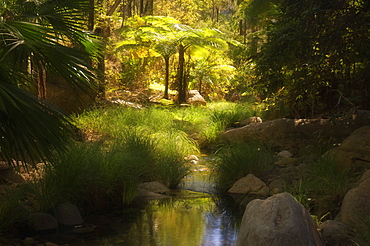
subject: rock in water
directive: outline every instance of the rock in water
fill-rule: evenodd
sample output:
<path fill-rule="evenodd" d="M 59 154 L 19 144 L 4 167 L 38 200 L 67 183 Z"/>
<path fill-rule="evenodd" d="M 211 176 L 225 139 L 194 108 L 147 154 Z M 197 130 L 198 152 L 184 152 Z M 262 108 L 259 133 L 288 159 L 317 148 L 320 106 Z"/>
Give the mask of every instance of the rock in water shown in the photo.
<path fill-rule="evenodd" d="M 269 193 L 269 189 L 265 183 L 258 178 L 252 174 L 248 174 L 248 175 L 242 178 L 235 182 L 233 186 L 228 190 L 228 193 L 239 194 L 253 194 L 261 196 L 268 196 Z"/>
<path fill-rule="evenodd" d="M 322 246 L 323 244 L 318 233 L 316 224 L 311 217 L 308 211 L 290 194 L 285 192 L 273 196 L 265 200 L 255 199 L 247 205 L 242 221 L 239 233 L 235 246 L 291 246 Z"/>

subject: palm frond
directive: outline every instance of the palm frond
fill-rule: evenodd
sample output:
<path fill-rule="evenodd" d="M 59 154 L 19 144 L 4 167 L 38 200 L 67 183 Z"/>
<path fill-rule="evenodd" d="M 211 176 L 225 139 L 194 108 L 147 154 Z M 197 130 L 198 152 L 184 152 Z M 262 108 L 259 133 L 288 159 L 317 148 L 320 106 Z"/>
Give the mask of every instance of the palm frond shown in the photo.
<path fill-rule="evenodd" d="M 53 161 L 53 151 L 63 151 L 67 139 L 67 135 L 71 132 L 71 125 L 63 115 L 55 108 L 45 103 L 40 101 L 35 97 L 29 93 L 4 80 L 4 78 L 0 78 L 0 135 L 1 139 L 0 148 L 0 158 L 6 160 L 12 165 L 16 165 L 14 160 L 28 163 L 34 165 L 42 161 Z"/>
<path fill-rule="evenodd" d="M 33 23 L 18 21 L 7 21 L 3 26 L 3 40 L 6 44 L 6 46 L 2 48 L 1 61 L 9 64 L 13 64 L 17 69 L 27 68 L 29 64 L 28 63 L 33 60 L 41 62 L 44 68 L 60 75 L 74 87 L 81 87 L 81 85 L 92 87 L 95 85 L 94 80 L 95 76 L 91 69 L 91 65 L 86 61 L 89 56 L 87 52 L 64 46 L 55 41 L 54 36 L 50 34 L 49 29 L 40 25 Z"/>

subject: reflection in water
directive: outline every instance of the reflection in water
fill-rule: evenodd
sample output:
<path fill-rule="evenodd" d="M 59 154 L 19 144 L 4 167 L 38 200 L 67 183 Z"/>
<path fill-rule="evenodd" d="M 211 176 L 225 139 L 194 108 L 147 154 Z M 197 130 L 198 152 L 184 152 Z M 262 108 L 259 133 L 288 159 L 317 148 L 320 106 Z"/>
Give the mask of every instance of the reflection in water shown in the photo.
<path fill-rule="evenodd" d="M 117 231 L 114 235 L 106 236 L 94 242 L 89 241 L 89 245 L 113 245 L 136 246 L 229 246 L 233 245 L 236 239 L 238 225 L 231 222 L 231 214 L 222 209 L 218 206 L 220 197 L 201 193 L 190 192 L 190 196 L 181 198 L 177 197 L 173 198 L 151 201 L 142 208 L 135 212 L 124 212 L 122 215 L 126 225 L 118 225 L 113 228 Z"/>
<path fill-rule="evenodd" d="M 101 237 L 97 240 L 92 240 L 86 245 L 107 246 L 115 245 L 132 246 L 232 246 L 236 240 L 239 226 L 244 210 L 233 199 L 216 195 L 217 191 L 213 186 L 212 182 L 209 177 L 209 172 L 206 166 L 202 165 L 197 165 L 192 176 L 186 178 L 180 190 L 174 191 L 172 197 L 164 199 L 150 201 L 145 204 L 138 205 L 134 210 L 129 210 L 125 209 L 121 216 L 123 223 L 121 221 L 110 227 L 114 233 Z"/>

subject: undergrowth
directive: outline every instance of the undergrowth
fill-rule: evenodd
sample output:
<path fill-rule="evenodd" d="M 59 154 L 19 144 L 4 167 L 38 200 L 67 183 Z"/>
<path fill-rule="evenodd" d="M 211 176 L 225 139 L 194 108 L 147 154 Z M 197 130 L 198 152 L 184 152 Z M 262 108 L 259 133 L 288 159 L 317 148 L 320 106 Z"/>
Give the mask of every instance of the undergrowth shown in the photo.
<path fill-rule="evenodd" d="M 275 158 L 274 152 L 271 148 L 260 142 L 256 141 L 248 143 L 236 142 L 230 143 L 222 147 L 215 153 L 218 160 L 214 165 L 212 169 L 215 180 L 219 188 L 223 191 L 227 191 L 235 181 L 249 174 L 253 174 L 261 178 L 265 174 L 272 169 Z"/>

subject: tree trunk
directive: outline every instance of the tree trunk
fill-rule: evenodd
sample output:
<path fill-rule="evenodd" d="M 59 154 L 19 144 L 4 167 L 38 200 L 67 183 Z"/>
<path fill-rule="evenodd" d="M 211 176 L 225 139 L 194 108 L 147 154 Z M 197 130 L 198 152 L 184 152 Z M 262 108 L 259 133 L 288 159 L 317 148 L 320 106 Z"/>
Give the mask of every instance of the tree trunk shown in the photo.
<path fill-rule="evenodd" d="M 38 97 L 44 100 L 46 99 L 46 83 L 45 72 L 41 64 L 37 69 L 38 79 Z"/>
<path fill-rule="evenodd" d="M 142 16 L 144 15 L 144 0 L 140 0 L 139 9 L 140 7 L 139 11 L 139 15 Z"/>
<path fill-rule="evenodd" d="M 94 13 L 95 5 L 94 0 L 90 0 L 89 2 L 90 4 L 90 8 L 88 14 L 88 29 L 91 33 L 94 29 L 95 22 L 94 19 Z"/>
<path fill-rule="evenodd" d="M 164 97 L 165 99 L 169 99 L 168 91 L 169 89 L 169 58 L 170 58 L 169 56 L 165 56 L 164 58 L 165 62 L 165 86 Z"/>
<path fill-rule="evenodd" d="M 109 33 L 107 29 L 107 27 L 103 26 L 104 27 L 96 28 L 95 33 L 96 35 L 101 37 L 102 43 L 102 50 L 103 50 L 102 54 L 98 59 L 97 71 L 98 87 L 98 97 L 100 98 L 104 98 L 105 96 L 105 56 L 106 40 L 109 35 Z"/>
<path fill-rule="evenodd" d="M 178 54 L 179 54 L 178 73 L 178 102 L 179 104 L 186 103 L 186 88 L 184 78 L 184 74 L 185 56 L 185 48 L 182 44 L 181 46 L 180 44 Z"/>
<path fill-rule="evenodd" d="M 114 4 L 113 5 L 109 10 L 107 13 L 107 16 L 111 16 L 115 11 L 118 7 L 122 0 L 115 0 Z"/>
<path fill-rule="evenodd" d="M 150 16 L 153 15 L 154 7 L 154 0 L 147 0 L 145 7 L 145 14 L 146 16 Z"/>
<path fill-rule="evenodd" d="M 250 56 L 253 56 L 257 54 L 258 46 L 258 38 L 256 37 L 252 37 L 250 47 Z M 254 33 L 258 31 L 258 28 L 254 26 L 253 28 L 252 26 L 252 33 Z"/>
<path fill-rule="evenodd" d="M 203 76 L 201 76 L 199 80 L 198 88 L 199 94 L 202 94 L 202 88 L 203 80 Z"/>
<path fill-rule="evenodd" d="M 132 4 L 132 0 L 128 0 L 127 5 L 126 3 L 127 15 L 128 18 L 132 17 L 133 13 L 132 7 L 133 9 Z"/>

